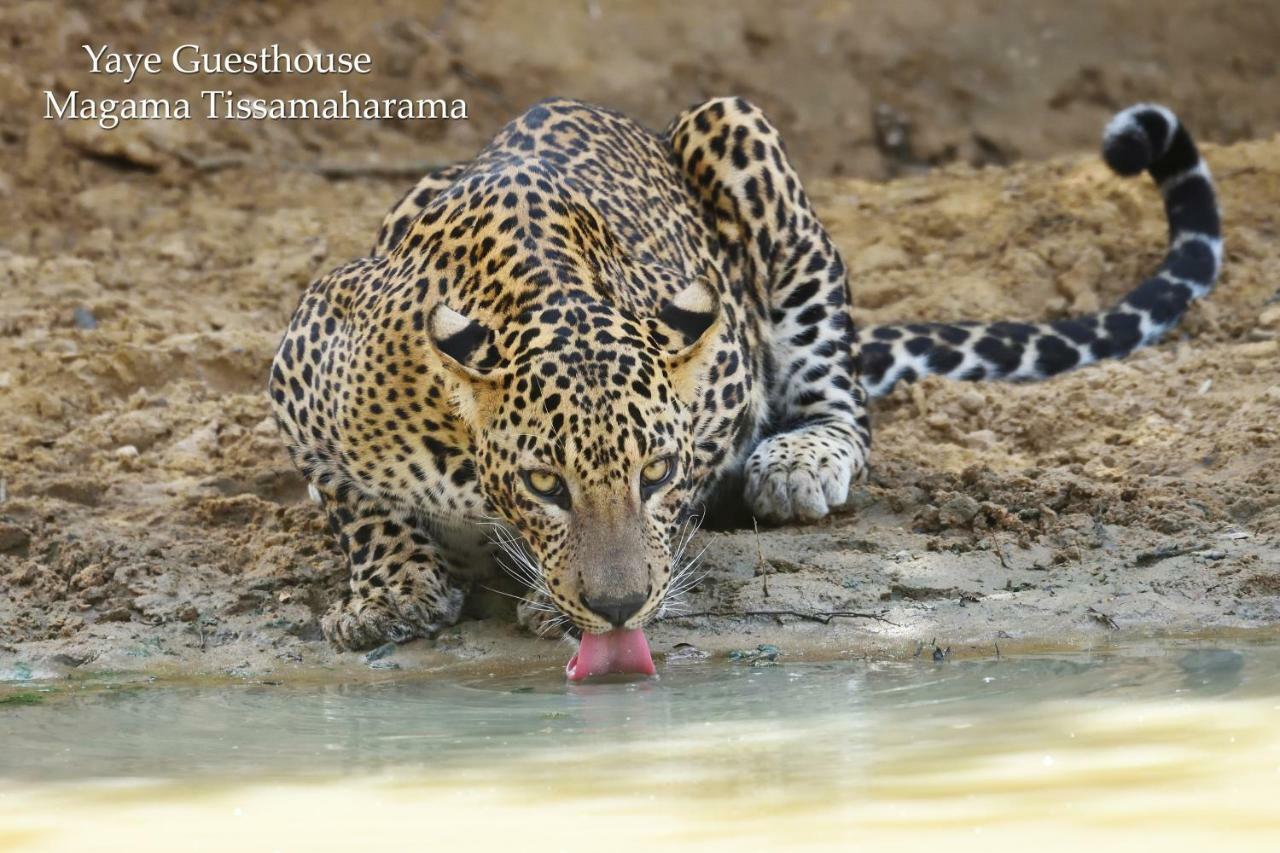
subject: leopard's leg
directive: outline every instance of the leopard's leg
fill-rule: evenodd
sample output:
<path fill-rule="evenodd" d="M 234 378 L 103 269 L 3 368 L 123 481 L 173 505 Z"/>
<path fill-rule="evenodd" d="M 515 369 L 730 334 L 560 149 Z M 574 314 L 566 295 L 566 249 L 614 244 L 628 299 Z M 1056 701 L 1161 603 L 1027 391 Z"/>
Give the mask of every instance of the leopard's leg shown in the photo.
<path fill-rule="evenodd" d="M 350 592 L 325 615 L 321 625 L 326 636 L 334 645 L 348 649 L 364 649 L 390 641 L 400 643 L 418 637 L 427 637 L 454 623 L 461 612 L 464 592 L 448 574 L 439 549 L 411 510 L 344 487 L 332 491 L 320 490 L 329 525 L 348 561 L 350 570 Z"/>
<path fill-rule="evenodd" d="M 350 589 L 345 599 L 322 618 L 322 626 L 330 641 L 342 648 L 358 648 L 429 635 L 457 620 L 464 594 L 445 572 L 449 566 L 437 539 L 409 505 L 380 496 L 375 482 L 363 487 L 352 477 L 341 442 L 339 400 L 347 394 L 343 384 L 344 360 L 352 344 L 344 317 L 352 305 L 352 290 L 386 262 L 382 258 L 362 258 L 336 270 L 313 283 L 301 301 L 273 361 L 268 387 L 272 408 L 294 465 L 303 473 L 324 508 L 331 528 L 350 566 Z"/>
<path fill-rule="evenodd" d="M 847 271 L 832 241 L 810 206 L 777 132 L 760 110 L 742 99 L 716 99 L 685 112 L 667 132 L 675 154 L 714 215 L 720 245 L 734 247 L 725 252 L 727 265 L 740 264 L 744 287 L 747 309 L 760 312 L 767 360 L 763 370 L 768 386 L 769 411 L 763 439 L 745 464 L 745 496 L 754 515 L 767 520 L 818 519 L 847 500 L 850 482 L 864 470 L 870 441 L 865 392 L 859 380 L 857 337 L 852 319 Z"/>
<path fill-rule="evenodd" d="M 384 218 L 371 253 L 375 257 L 389 254 L 403 237 L 414 220 L 434 197 L 451 186 L 470 164 L 463 162 L 434 169 L 422 178 L 393 205 Z"/>

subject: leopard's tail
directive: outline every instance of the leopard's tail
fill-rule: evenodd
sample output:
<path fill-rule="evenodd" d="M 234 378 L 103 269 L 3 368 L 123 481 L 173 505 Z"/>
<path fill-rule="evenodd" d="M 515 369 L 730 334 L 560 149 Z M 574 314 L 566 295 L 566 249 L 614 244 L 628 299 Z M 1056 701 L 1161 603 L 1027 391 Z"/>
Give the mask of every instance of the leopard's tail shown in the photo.
<path fill-rule="evenodd" d="M 1223 248 L 1219 212 L 1211 176 L 1188 132 L 1171 111 L 1158 105 L 1140 104 L 1118 113 L 1107 125 L 1103 140 L 1103 156 L 1111 169 L 1124 177 L 1146 170 L 1161 190 L 1169 228 L 1169 249 L 1159 269 L 1107 312 L 1046 323 L 928 323 L 871 327 L 860 330 L 863 383 L 871 397 L 887 394 L 900 380 L 909 382 L 929 373 L 965 380 L 1033 380 L 1046 378 L 1106 358 L 1121 357 L 1158 339 L 1178 323 L 1191 302 L 1211 292 L 1221 268 Z"/>

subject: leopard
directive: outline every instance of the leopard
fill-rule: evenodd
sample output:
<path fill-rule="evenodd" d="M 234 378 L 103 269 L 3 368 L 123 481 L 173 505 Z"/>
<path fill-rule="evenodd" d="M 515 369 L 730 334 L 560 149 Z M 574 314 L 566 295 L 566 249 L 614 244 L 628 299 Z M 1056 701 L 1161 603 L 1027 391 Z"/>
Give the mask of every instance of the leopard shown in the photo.
<path fill-rule="evenodd" d="M 348 587 L 321 619 L 323 634 L 339 649 L 355 650 L 433 636 L 459 620 L 465 598 L 496 572 L 508 572 L 523 584 L 516 618 L 527 627 L 579 636 L 645 626 L 688 581 L 691 532 L 715 513 L 773 524 L 814 522 L 847 505 L 851 488 L 866 476 L 871 436 L 869 401 L 929 374 L 961 380 L 1042 380 L 1158 342 L 1216 284 L 1223 258 L 1220 216 L 1211 174 L 1186 128 L 1168 108 L 1143 102 L 1117 113 L 1103 131 L 1103 159 L 1121 177 L 1147 172 L 1162 196 L 1168 227 L 1167 251 L 1158 268 L 1107 311 L 1043 322 L 932 322 L 856 327 L 849 270 L 812 205 L 774 123 L 745 98 L 725 96 L 683 110 L 659 133 L 614 110 L 560 97 L 538 102 L 502 128 L 473 159 L 431 170 L 391 208 L 369 253 L 320 276 L 304 291 L 271 364 L 268 396 L 289 454 L 320 505 L 349 573 Z"/>

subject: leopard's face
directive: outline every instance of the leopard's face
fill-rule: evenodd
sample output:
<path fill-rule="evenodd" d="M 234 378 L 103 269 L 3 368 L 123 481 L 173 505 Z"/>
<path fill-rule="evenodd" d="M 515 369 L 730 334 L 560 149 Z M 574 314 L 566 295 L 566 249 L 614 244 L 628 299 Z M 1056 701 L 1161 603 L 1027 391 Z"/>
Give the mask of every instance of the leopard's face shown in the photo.
<path fill-rule="evenodd" d="M 692 493 L 693 430 L 690 412 L 678 397 L 661 352 L 650 346 L 636 346 L 638 330 L 615 327 L 605 338 L 623 343 L 604 348 L 567 346 L 519 363 L 489 395 L 476 431 L 478 482 L 503 523 L 522 534 L 522 547 L 506 555 L 509 566 L 546 595 L 575 626 L 591 633 L 641 625 L 658 610 L 669 587 L 685 532 L 681 524 Z"/>
<path fill-rule="evenodd" d="M 719 326 L 719 296 L 701 280 L 677 294 L 658 317 L 641 320 L 600 303 L 588 302 L 549 309 L 500 334 L 440 304 L 429 318 L 431 340 L 442 363 L 456 377 L 455 402 L 473 437 L 477 483 L 497 517 L 499 540 L 507 539 L 507 566 L 548 599 L 579 629 L 591 633 L 638 627 L 656 613 L 683 563 L 690 531 L 689 512 L 695 492 L 693 402 L 703 383 L 711 328 Z"/>

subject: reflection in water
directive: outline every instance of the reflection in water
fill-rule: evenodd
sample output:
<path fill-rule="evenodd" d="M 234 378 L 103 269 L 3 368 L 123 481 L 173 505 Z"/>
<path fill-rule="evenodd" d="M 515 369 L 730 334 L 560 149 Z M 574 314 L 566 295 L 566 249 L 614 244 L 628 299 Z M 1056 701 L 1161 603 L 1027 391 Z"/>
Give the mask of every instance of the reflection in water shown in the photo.
<path fill-rule="evenodd" d="M 844 839 L 931 842 L 953 848 L 1037 835 L 1042 849 L 1113 848 L 1131 832 L 1140 848 L 1182 849 L 1208 840 L 1233 850 L 1280 841 L 1274 794 L 1280 786 L 1280 646 L 1194 649 L 1152 646 L 1107 654 L 948 662 L 795 664 L 756 668 L 695 661 L 667 665 L 658 680 L 568 685 L 559 671 L 457 681 L 406 678 L 392 683 L 289 688 L 260 686 L 104 691 L 0 713 L 0 831 L 23 827 L 51 849 L 75 849 L 73 826 L 93 826 L 138 848 L 146 839 L 128 834 L 139 819 L 181 827 L 222 825 L 237 807 L 258 850 L 274 832 L 284 847 L 307 849 L 350 828 L 351 815 L 374 816 L 387 840 L 407 839 L 431 822 L 451 818 L 461 844 L 494 813 L 528 822 L 527 832 L 512 824 L 525 849 L 593 849 L 602 837 L 619 850 L 673 841 L 723 842 L 726 849 L 787 849 Z M 308 818 L 304 827 L 280 818 L 303 804 Z M 119 789 L 123 779 L 168 780 Z M 84 780 L 115 780 L 108 789 Z M 1044 838 L 1047 824 L 1063 831 Z"/>
<path fill-rule="evenodd" d="M 1245 656 L 1239 651 L 1223 649 L 1197 649 L 1189 652 L 1179 659 L 1178 664 L 1186 675 L 1183 685 L 1184 689 L 1206 695 L 1218 695 L 1232 692 L 1243 683 Z"/>

